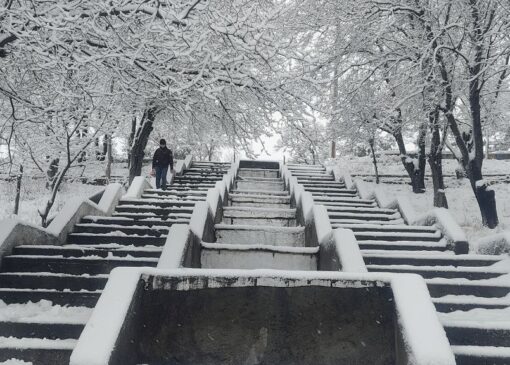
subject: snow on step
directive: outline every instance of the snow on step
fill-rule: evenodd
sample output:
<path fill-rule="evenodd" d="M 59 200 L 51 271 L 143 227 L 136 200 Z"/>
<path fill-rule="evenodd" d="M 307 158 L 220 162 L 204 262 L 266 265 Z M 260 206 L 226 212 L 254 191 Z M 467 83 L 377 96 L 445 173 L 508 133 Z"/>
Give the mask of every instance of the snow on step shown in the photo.
<path fill-rule="evenodd" d="M 0 349 L 26 349 L 67 350 L 73 350 L 78 340 L 72 339 L 54 339 L 24 338 L 4 337 L 0 337 Z"/>
<path fill-rule="evenodd" d="M 7 304 L 0 299 L 0 321 L 5 322 L 28 323 L 51 323 L 74 324 L 85 324 L 88 320 L 92 312 L 92 308 L 82 307 L 71 307 L 55 305 L 50 301 L 46 300 L 42 300 L 35 303 L 31 302 L 19 304 Z"/>
<path fill-rule="evenodd" d="M 510 307 L 500 309 L 492 309 L 478 308 L 467 311 L 458 311 L 447 313 L 437 313 L 443 325 L 451 327 L 479 328 L 488 329 L 501 329 L 510 330 Z"/>
<path fill-rule="evenodd" d="M 465 355 L 482 359 L 486 357 L 492 357 L 506 359 L 506 358 L 510 359 L 510 347 L 501 347 L 479 346 L 452 346 L 453 351 L 455 355 Z"/>

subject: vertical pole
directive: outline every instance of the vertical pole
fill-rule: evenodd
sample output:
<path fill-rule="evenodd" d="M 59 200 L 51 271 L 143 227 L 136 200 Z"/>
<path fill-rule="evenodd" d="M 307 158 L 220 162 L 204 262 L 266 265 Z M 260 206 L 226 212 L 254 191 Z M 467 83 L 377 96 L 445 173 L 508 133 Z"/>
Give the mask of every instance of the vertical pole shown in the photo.
<path fill-rule="evenodd" d="M 331 150 L 330 157 L 334 159 L 335 157 L 336 159 L 336 143 L 337 142 L 333 141 L 331 143 Z"/>

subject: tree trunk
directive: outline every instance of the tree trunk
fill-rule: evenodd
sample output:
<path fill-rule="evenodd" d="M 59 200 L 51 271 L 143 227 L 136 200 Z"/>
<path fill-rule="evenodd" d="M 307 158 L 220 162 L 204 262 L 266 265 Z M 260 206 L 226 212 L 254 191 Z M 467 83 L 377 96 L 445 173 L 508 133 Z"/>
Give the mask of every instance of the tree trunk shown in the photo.
<path fill-rule="evenodd" d="M 13 212 L 16 216 L 19 212 L 19 208 L 21 192 L 21 187 L 23 172 L 23 165 L 20 165 L 20 170 L 18 176 L 17 174 L 16 183 L 17 181 L 16 188 L 16 195 L 15 197 L 14 212 Z"/>
<path fill-rule="evenodd" d="M 131 127 L 131 131 L 128 140 L 128 169 L 129 169 L 131 161 L 131 152 L 133 141 L 135 137 L 137 124 L 137 120 L 135 116 L 132 118 Z"/>
<path fill-rule="evenodd" d="M 145 150 L 151 133 L 153 129 L 153 124 L 157 113 L 156 108 L 150 108 L 146 109 L 142 118 L 141 124 L 137 131 L 133 141 L 130 154 L 129 173 L 129 184 L 131 184 L 134 178 L 141 175 Z"/>
<path fill-rule="evenodd" d="M 434 193 L 434 206 L 437 207 L 448 208 L 448 204 L 445 192 L 444 177 L 442 167 L 442 148 L 440 131 L 438 117 L 439 119 L 439 114 L 437 110 L 429 116 L 432 129 L 430 152 L 428 160 L 431 171 Z"/>
<path fill-rule="evenodd" d="M 393 134 L 398 146 L 401 158 L 402 163 L 411 180 L 412 189 L 414 193 L 424 193 L 425 189 L 425 185 L 424 181 L 425 175 L 425 164 L 426 162 L 424 154 L 421 154 L 419 149 L 418 162 L 416 165 L 415 163 L 415 159 L 411 158 L 407 153 L 403 137 L 400 131 Z"/>
<path fill-rule="evenodd" d="M 331 150 L 330 157 L 333 159 L 337 158 L 336 157 L 336 143 L 337 142 L 333 141 L 331 143 Z"/>
<path fill-rule="evenodd" d="M 105 135 L 106 145 L 106 153 L 105 151 L 106 157 L 106 167 L 105 174 L 106 178 L 109 182 L 111 178 L 111 174 L 112 156 L 112 139 L 110 135 Z"/>
<path fill-rule="evenodd" d="M 481 214 L 483 225 L 491 229 L 496 228 L 499 222 L 496 203 L 495 192 L 487 183 L 483 178 L 481 168 L 473 159 L 468 165 L 468 176 L 474 193 L 478 203 Z"/>
<path fill-rule="evenodd" d="M 372 159 L 375 173 L 376 183 L 377 184 L 381 183 L 380 182 L 380 180 L 378 170 L 377 160 L 375 152 L 374 141 L 373 137 L 369 139 L 369 144 L 371 151 L 372 155 Z"/>
<path fill-rule="evenodd" d="M 50 189 L 51 187 L 52 189 L 55 183 L 55 178 L 58 172 L 60 160 L 59 158 L 56 158 L 52 160 L 46 173 L 48 179 L 46 183 L 46 188 Z"/>

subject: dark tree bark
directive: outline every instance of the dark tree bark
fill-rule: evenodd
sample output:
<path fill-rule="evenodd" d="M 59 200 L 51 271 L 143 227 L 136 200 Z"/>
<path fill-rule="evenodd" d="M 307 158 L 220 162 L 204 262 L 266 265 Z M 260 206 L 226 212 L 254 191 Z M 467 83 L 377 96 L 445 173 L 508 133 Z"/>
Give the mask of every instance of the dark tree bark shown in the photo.
<path fill-rule="evenodd" d="M 105 175 L 108 181 L 111 179 L 111 167 L 113 158 L 112 157 L 112 137 L 109 135 L 105 135 L 105 139 L 106 145 L 105 144 L 106 149 L 105 153 L 106 157 L 106 164 Z"/>
<path fill-rule="evenodd" d="M 60 158 L 56 158 L 52 160 L 46 173 L 48 179 L 46 184 L 46 188 L 53 188 L 53 187 L 55 183 L 55 179 L 59 169 Z"/>
<path fill-rule="evenodd" d="M 418 161 L 417 165 L 412 157 L 408 155 L 403 138 L 401 131 L 396 131 L 393 135 L 397 143 L 399 150 L 401 158 L 402 163 L 411 180 L 412 189 L 414 193 L 424 193 L 425 189 L 425 181 L 424 183 L 425 173 L 426 157 L 424 153 L 424 135 L 422 141 L 419 145 L 417 160 Z M 420 128 L 420 136 L 422 133 L 422 128 Z"/>
<path fill-rule="evenodd" d="M 376 184 L 378 184 L 380 183 L 380 179 L 378 171 L 377 158 L 375 152 L 375 143 L 374 138 L 370 138 L 368 142 L 369 144 L 372 156 L 372 160 L 374 168 L 375 174 Z"/>
<path fill-rule="evenodd" d="M 135 137 L 137 126 L 137 120 L 135 116 L 132 118 L 131 127 L 131 131 L 128 140 L 128 147 L 129 145 L 128 154 L 128 168 L 129 170 L 131 159 L 131 150 L 133 142 Z"/>
<path fill-rule="evenodd" d="M 131 184 L 134 178 L 141 175 L 145 150 L 151 133 L 153 129 L 153 125 L 157 112 L 156 108 L 152 107 L 147 109 L 146 109 L 142 118 L 141 123 L 135 135 L 130 152 L 129 173 L 129 184 Z"/>
<path fill-rule="evenodd" d="M 17 215 L 19 211 L 20 200 L 21 192 L 21 187 L 23 172 L 23 165 L 20 165 L 20 169 L 16 179 L 16 194 L 14 207 L 14 211 L 13 213 Z"/>
<path fill-rule="evenodd" d="M 430 153 L 429 154 L 428 160 L 431 171 L 434 193 L 434 206 L 437 207 L 448 208 L 448 204 L 445 192 L 444 177 L 442 167 L 442 148 L 439 120 L 439 111 L 437 110 L 429 114 L 429 121 L 432 129 Z"/>

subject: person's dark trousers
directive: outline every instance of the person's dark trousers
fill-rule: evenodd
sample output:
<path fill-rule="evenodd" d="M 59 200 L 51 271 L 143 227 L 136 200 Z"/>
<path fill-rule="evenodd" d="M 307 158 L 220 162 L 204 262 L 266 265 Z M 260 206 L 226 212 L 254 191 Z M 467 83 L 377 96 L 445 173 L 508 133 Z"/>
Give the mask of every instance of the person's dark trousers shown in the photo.
<path fill-rule="evenodd" d="M 156 185 L 157 189 L 167 190 L 166 189 L 167 181 L 167 177 L 168 167 L 155 167 L 156 173 Z"/>

